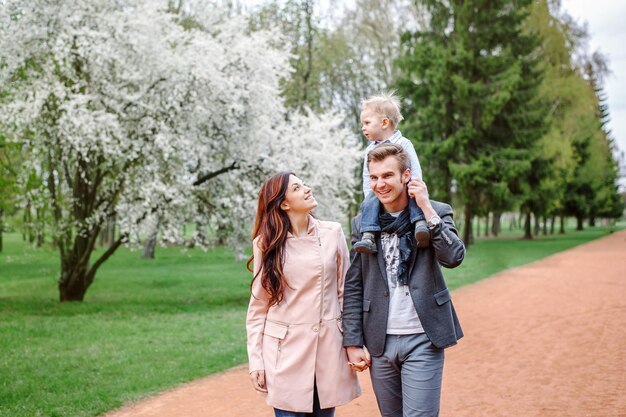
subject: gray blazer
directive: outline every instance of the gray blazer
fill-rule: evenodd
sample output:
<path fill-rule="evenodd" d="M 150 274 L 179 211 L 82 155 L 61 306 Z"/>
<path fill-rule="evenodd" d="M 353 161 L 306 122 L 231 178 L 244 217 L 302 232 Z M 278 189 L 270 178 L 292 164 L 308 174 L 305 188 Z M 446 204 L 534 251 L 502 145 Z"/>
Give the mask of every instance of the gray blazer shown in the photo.
<path fill-rule="evenodd" d="M 458 235 L 454 224 L 452 208 L 447 204 L 431 201 L 432 206 L 443 221 L 431 233 L 431 241 L 428 247 L 412 251 L 409 269 L 409 286 L 410 294 L 423 327 L 431 342 L 437 347 L 442 349 L 456 344 L 463 335 L 460 325 L 441 271 L 440 265 L 452 269 L 461 263 L 465 255 L 465 247 Z M 380 233 L 376 233 L 377 254 L 362 254 L 351 249 L 351 264 L 345 280 L 343 311 L 343 346 L 365 346 L 373 356 L 381 356 L 384 351 L 389 303 L 389 291 L 385 265 L 381 249 Z M 361 220 L 359 215 L 352 220 L 352 245 L 361 239 Z"/>

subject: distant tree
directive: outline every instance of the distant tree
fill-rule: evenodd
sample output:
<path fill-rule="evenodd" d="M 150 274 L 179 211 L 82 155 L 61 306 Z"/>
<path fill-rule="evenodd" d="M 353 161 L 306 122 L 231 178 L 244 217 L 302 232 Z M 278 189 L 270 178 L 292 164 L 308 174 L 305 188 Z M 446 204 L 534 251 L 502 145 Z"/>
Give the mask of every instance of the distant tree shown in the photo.
<path fill-rule="evenodd" d="M 552 12 L 559 18 L 553 18 L 552 27 L 560 29 L 558 33 L 565 41 L 565 46 L 570 53 L 570 65 L 554 66 L 562 72 L 567 72 L 567 77 L 552 80 L 548 88 L 555 92 L 555 126 L 557 130 L 557 141 L 569 143 L 570 147 L 560 145 L 561 152 L 571 149 L 571 153 L 567 164 L 561 166 L 559 179 L 564 191 L 561 202 L 555 206 L 562 210 L 562 214 L 577 217 L 577 230 L 583 230 L 585 219 L 589 220 L 589 225 L 593 227 L 597 216 L 610 217 L 620 217 L 623 207 L 617 184 L 619 173 L 613 142 L 608 129 L 609 112 L 602 89 L 602 82 L 609 73 L 608 61 L 604 55 L 597 51 L 591 54 L 587 53 L 587 43 L 590 36 L 585 27 L 581 27 L 567 14 L 559 12 L 558 7 Z M 556 147 L 544 146 L 547 154 Z M 557 188 L 553 195 L 562 195 Z"/>
<path fill-rule="evenodd" d="M 311 0 L 294 1 L 296 0 L 287 0 L 282 7 L 275 3 L 271 4 L 265 13 L 281 8 L 280 12 L 271 17 L 280 19 L 282 24 L 283 32 L 288 38 L 291 48 L 292 55 L 290 62 L 293 72 L 291 76 L 281 79 L 285 103 L 289 107 L 303 109 L 307 107 L 316 110 L 320 110 L 320 99 L 321 81 L 320 77 L 321 41 L 322 32 L 319 26 L 319 18 L 314 15 L 315 1 Z"/>
<path fill-rule="evenodd" d="M 543 108 L 549 127 L 541 137 L 532 160 L 532 167 L 527 177 L 523 178 L 519 185 L 523 191 L 519 204 L 525 218 L 524 238 L 531 239 L 530 215 L 534 213 L 536 217 L 552 217 L 561 212 L 567 179 L 572 176 L 576 162 L 573 156 L 572 143 L 579 136 L 583 137 L 590 131 L 584 127 L 589 121 L 589 114 L 585 117 L 587 94 L 586 84 L 577 72 L 573 57 L 576 43 L 570 28 L 559 19 L 558 10 L 555 4 L 546 0 L 532 2 L 529 15 L 524 23 L 526 30 L 537 33 L 541 41 L 537 51 L 538 65 L 544 75 L 539 88 L 539 99 L 548 106 Z"/>
<path fill-rule="evenodd" d="M 601 84 L 602 76 L 597 76 L 597 65 L 587 64 L 586 69 L 589 82 L 594 91 L 597 125 L 597 131 L 594 137 L 597 155 L 596 172 L 593 176 L 595 195 L 590 205 L 589 220 L 589 226 L 595 226 L 596 217 L 612 218 L 613 219 L 621 217 L 624 209 L 624 204 L 619 193 L 618 183 L 619 179 L 619 167 L 616 158 L 616 148 L 608 124 L 610 118 L 606 95 Z M 594 53 L 596 62 L 606 63 L 606 60 L 598 58 Z"/>

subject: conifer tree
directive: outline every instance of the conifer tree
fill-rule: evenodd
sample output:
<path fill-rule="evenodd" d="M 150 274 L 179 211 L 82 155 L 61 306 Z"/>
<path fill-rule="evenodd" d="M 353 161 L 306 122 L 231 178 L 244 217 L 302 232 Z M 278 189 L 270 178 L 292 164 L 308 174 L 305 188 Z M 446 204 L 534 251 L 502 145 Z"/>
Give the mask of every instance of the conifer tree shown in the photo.
<path fill-rule="evenodd" d="M 496 201 L 501 209 L 512 203 L 514 195 L 523 194 L 523 187 L 532 171 L 532 163 L 538 154 L 535 145 L 545 130 L 544 109 L 537 95 L 541 76 L 534 53 L 539 41 L 535 34 L 522 29 L 531 2 L 527 0 L 514 1 L 510 0 L 487 1 L 483 0 L 453 1 L 447 4 L 433 0 L 423 0 L 420 3 L 430 19 L 425 31 L 404 34 L 402 55 L 398 62 L 403 74 L 398 83 L 400 92 L 408 101 L 407 118 L 410 122 L 407 137 L 417 138 L 416 145 L 421 152 L 426 180 L 437 187 L 433 192 L 434 197 L 450 199 L 453 178 L 465 207 L 463 237 L 466 243 L 472 242 L 472 217 L 484 213 L 485 201 Z"/>

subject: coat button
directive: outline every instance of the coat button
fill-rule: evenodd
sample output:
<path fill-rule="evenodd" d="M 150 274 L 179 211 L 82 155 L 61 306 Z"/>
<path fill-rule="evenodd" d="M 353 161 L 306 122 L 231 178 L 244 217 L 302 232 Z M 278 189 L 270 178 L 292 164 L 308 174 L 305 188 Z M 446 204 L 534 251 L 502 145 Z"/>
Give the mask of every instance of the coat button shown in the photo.
<path fill-rule="evenodd" d="M 318 328 L 317 327 L 313 327 L 313 332 L 318 332 Z"/>
<path fill-rule="evenodd" d="M 383 297 L 388 297 L 389 296 L 389 292 L 388 291 L 384 291 L 383 295 L 385 296 Z"/>

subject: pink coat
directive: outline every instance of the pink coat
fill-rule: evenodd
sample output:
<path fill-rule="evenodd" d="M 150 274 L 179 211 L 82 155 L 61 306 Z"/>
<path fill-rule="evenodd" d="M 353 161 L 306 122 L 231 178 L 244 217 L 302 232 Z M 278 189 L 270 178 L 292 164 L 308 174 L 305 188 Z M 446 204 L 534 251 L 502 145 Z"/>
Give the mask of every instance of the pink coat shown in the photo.
<path fill-rule="evenodd" d="M 361 391 L 355 372 L 350 369 L 346 352 L 342 345 L 342 313 L 344 277 L 349 265 L 349 256 L 343 231 L 339 223 L 320 221 L 310 217 L 307 236 L 297 237 L 289 234 L 286 241 L 284 271 L 286 283 L 283 302 L 268 308 L 268 295 L 262 287 L 260 277 L 254 281 L 247 316 L 249 371 L 265 370 L 267 393 L 266 402 L 273 407 L 294 412 L 312 412 L 314 380 L 316 380 L 321 409 L 343 405 L 360 395 Z M 261 268 L 257 237 L 253 243 L 255 275 Z"/>

